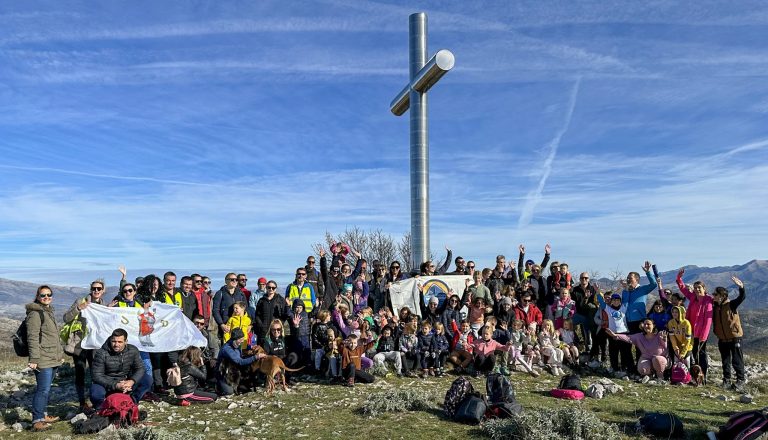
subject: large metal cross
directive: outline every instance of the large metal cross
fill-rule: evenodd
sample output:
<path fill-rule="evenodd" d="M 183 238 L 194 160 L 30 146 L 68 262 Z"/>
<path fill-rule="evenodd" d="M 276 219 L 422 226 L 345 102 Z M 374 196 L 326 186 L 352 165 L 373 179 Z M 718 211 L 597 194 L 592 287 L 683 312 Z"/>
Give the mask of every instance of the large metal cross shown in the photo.
<path fill-rule="evenodd" d="M 410 81 L 391 103 L 391 112 L 399 117 L 410 109 L 410 175 L 411 209 L 411 269 L 417 269 L 421 263 L 430 259 L 429 230 L 429 190 L 427 102 L 427 91 L 446 73 L 454 66 L 454 56 L 449 50 L 439 50 L 427 63 L 427 17 L 425 13 L 416 13 L 409 16 L 409 53 Z"/>

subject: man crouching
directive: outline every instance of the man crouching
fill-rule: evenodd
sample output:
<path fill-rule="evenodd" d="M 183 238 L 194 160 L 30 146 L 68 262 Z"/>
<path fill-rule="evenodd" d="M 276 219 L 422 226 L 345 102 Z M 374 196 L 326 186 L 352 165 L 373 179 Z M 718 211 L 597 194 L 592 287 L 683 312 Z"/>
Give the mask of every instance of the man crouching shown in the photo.
<path fill-rule="evenodd" d="M 114 330 L 106 343 L 94 353 L 93 363 L 91 367 L 92 377 L 92 385 L 90 391 L 90 398 L 96 409 L 100 408 L 107 395 L 120 392 L 129 394 L 135 403 L 139 402 L 143 396 L 152 386 L 151 376 L 145 375 L 145 368 L 138 349 L 134 346 L 127 343 L 128 334 L 125 329 L 119 328 Z"/>

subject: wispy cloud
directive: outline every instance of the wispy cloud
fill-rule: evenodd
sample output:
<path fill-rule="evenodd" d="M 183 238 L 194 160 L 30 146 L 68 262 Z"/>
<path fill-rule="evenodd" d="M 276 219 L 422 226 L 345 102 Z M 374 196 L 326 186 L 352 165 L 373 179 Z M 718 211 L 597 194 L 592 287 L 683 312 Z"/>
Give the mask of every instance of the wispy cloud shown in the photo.
<path fill-rule="evenodd" d="M 529 193 L 527 197 L 518 221 L 518 231 L 524 228 L 530 224 L 537 206 L 541 200 L 545 186 L 552 170 L 552 164 L 557 154 L 558 149 L 563 136 L 569 129 L 575 108 L 581 83 L 581 76 L 576 81 L 571 91 L 567 105 L 564 121 L 561 127 L 558 129 L 553 138 L 545 148 L 546 157 L 540 167 L 541 173 L 537 186 Z"/>

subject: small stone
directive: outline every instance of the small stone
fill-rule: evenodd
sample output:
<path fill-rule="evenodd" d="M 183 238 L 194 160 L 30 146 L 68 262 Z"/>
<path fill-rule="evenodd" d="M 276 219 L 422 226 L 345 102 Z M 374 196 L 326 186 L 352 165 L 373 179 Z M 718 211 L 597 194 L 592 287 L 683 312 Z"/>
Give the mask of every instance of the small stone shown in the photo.
<path fill-rule="evenodd" d="M 12 393 L 12 397 L 15 399 L 23 399 L 26 394 L 26 391 L 24 390 L 19 390 Z"/>
<path fill-rule="evenodd" d="M 77 423 L 79 421 L 83 420 L 87 420 L 88 417 L 83 413 L 80 413 L 71 418 L 69 418 L 70 423 L 73 424 Z"/>
<path fill-rule="evenodd" d="M 206 427 L 203 431 L 203 432 L 207 432 L 206 433 L 210 431 L 210 427 Z"/>
<path fill-rule="evenodd" d="M 231 429 L 227 432 L 230 434 L 234 435 L 239 436 L 243 434 L 243 430 L 242 428 L 238 428 L 236 429 Z"/>
<path fill-rule="evenodd" d="M 197 420 L 195 423 L 198 425 L 206 425 L 206 422 L 202 420 Z"/>
<path fill-rule="evenodd" d="M 752 395 L 748 394 L 745 394 L 740 397 L 740 402 L 748 404 L 753 402 L 754 399 Z"/>
<path fill-rule="evenodd" d="M 719 400 L 724 401 L 726 402 L 731 400 L 732 399 L 725 395 L 720 395 L 716 396 L 716 399 Z"/>
<path fill-rule="evenodd" d="M 227 409 L 236 409 L 238 406 L 238 404 L 233 402 L 227 406 Z"/>
<path fill-rule="evenodd" d="M 19 422 L 15 423 L 10 427 L 15 431 L 17 432 L 21 432 L 24 430 L 24 426 Z"/>

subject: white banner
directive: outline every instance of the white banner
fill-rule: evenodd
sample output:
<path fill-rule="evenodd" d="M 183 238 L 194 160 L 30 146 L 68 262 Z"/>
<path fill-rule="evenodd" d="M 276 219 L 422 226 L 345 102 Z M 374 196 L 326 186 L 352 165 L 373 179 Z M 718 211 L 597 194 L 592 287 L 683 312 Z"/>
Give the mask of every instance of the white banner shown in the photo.
<path fill-rule="evenodd" d="M 92 303 L 80 313 L 87 321 L 86 334 L 81 344 L 83 349 L 100 349 L 115 329 L 122 328 L 128 332 L 128 342 L 144 352 L 166 352 L 182 350 L 190 346 L 206 347 L 207 342 L 204 336 L 182 312 L 178 306 L 154 302 L 147 309 L 130 307 L 107 307 Z"/>
<path fill-rule="evenodd" d="M 437 297 L 439 301 L 438 307 L 442 307 L 443 303 L 448 298 L 450 290 L 461 298 L 465 288 L 465 280 L 470 279 L 468 275 L 441 275 L 437 276 L 423 276 L 416 278 L 411 278 L 392 284 L 390 290 L 390 298 L 396 314 L 403 307 L 408 307 L 412 313 L 421 316 L 421 310 L 419 304 L 419 292 L 418 285 L 422 285 L 425 304 L 426 306 L 432 297 Z"/>

